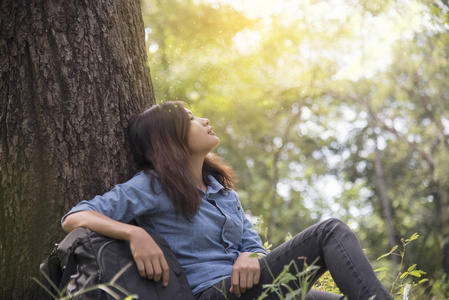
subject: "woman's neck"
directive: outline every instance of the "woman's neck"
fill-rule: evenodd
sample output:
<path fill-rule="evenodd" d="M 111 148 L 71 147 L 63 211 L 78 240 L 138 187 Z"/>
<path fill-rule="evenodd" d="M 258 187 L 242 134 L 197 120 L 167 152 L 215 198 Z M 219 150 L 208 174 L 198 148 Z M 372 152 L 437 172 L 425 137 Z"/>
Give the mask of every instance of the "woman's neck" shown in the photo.
<path fill-rule="evenodd" d="M 190 167 L 191 173 L 197 186 L 205 192 L 206 192 L 207 188 L 207 187 L 203 179 L 203 176 L 202 171 L 204 162 L 204 158 L 200 159 L 201 158 L 192 158 L 190 162 Z"/>

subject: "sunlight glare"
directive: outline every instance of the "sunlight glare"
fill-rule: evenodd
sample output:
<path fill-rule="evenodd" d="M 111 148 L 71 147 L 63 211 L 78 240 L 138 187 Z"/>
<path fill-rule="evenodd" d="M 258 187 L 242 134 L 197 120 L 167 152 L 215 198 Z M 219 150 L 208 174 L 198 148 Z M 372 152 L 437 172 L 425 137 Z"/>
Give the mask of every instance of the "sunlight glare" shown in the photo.
<path fill-rule="evenodd" d="M 258 45 L 261 40 L 261 36 L 259 32 L 258 31 L 254 31 L 247 29 L 244 30 L 240 32 L 239 32 L 234 36 L 233 40 L 234 44 L 241 55 L 246 55 L 250 54 L 255 51 L 256 51 Z"/>
<path fill-rule="evenodd" d="M 333 79 L 345 79 L 356 80 L 362 77 L 371 77 L 378 72 L 386 69 L 392 62 L 392 49 L 396 41 L 412 38 L 415 31 L 420 29 L 424 26 L 430 26 L 430 20 L 424 9 L 424 5 L 414 0 L 399 0 L 394 4 L 390 4 L 383 13 L 375 15 L 365 14 L 360 16 L 360 5 L 344 0 L 311 1 L 307 0 L 300 1 L 296 0 L 201 0 L 213 6 L 229 5 L 238 11 L 243 12 L 248 18 L 261 19 L 264 26 L 269 27 L 273 16 L 278 16 L 283 23 L 287 23 L 302 20 L 312 25 L 315 31 L 323 32 L 323 38 L 332 34 L 332 30 L 338 30 L 338 26 L 332 26 L 334 21 L 347 22 L 348 29 L 356 36 L 343 53 L 335 53 L 317 52 L 306 43 L 298 45 L 300 52 L 309 61 L 316 61 L 325 56 L 336 56 L 340 62 L 340 70 Z M 234 36 L 234 43 L 241 54 L 250 54 L 264 37 L 263 33 L 246 29 Z M 305 30 L 310 25 L 303 24 Z M 281 66 L 284 61 L 280 61 Z"/>

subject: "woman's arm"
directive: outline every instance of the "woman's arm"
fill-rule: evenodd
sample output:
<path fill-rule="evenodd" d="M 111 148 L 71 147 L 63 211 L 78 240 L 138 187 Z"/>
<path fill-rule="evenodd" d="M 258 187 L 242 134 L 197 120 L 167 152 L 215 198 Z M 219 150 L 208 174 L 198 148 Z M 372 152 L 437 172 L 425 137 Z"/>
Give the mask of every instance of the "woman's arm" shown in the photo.
<path fill-rule="evenodd" d="M 162 251 L 153 239 L 143 228 L 136 226 L 116 221 L 96 211 L 89 210 L 72 213 L 64 219 L 62 226 L 65 231 L 70 232 L 79 227 L 85 227 L 93 231 L 105 236 L 116 239 L 129 241 L 132 254 L 137 265 L 139 273 L 142 277 L 146 277 L 157 282 L 162 278 L 164 287 L 168 285 L 169 275 L 169 268 Z"/>
<path fill-rule="evenodd" d="M 62 226 L 66 232 L 70 232 L 77 228 L 81 227 L 85 227 L 100 234 L 113 238 L 128 241 L 131 236 L 135 226 L 114 220 L 96 211 L 89 210 L 75 212 L 69 215 L 64 219 Z"/>

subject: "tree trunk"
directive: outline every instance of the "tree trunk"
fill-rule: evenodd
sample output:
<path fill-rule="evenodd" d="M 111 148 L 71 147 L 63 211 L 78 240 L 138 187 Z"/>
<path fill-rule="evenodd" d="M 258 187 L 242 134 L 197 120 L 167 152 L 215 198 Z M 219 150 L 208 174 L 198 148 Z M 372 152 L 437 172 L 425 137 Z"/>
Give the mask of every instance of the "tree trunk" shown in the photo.
<path fill-rule="evenodd" d="M 387 191 L 384 174 L 380 151 L 378 147 L 378 137 L 376 133 L 374 133 L 375 153 L 375 168 L 377 180 L 377 183 L 379 191 L 379 195 L 382 201 L 382 204 L 385 221 L 387 228 L 388 235 L 389 249 L 392 249 L 396 245 L 398 245 L 396 232 L 394 224 L 394 220 L 391 202 L 388 196 Z M 397 265 L 399 265 L 400 261 L 398 256 L 394 255 L 390 255 L 390 259 Z M 373 130 L 375 132 L 374 127 Z"/>
<path fill-rule="evenodd" d="M 64 233 L 60 227 L 60 217 L 82 199 L 89 199 L 98 194 L 103 193 L 114 185 L 127 179 L 132 172 L 130 156 L 126 149 L 125 132 L 129 116 L 154 103 L 154 95 L 147 66 L 143 24 L 139 0 L 125 1 L 90 0 L 68 1 L 31 1 L 3 0 L 0 5 L 0 140 L 0 299 L 39 299 L 38 285 L 31 278 L 39 276 L 38 269 L 40 263 Z"/>

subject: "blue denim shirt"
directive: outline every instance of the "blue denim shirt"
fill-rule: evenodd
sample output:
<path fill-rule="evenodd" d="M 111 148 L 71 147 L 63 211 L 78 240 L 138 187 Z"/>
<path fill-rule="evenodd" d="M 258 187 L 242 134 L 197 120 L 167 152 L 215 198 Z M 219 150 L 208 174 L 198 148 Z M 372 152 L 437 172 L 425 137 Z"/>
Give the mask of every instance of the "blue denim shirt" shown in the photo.
<path fill-rule="evenodd" d="M 149 233 L 157 233 L 164 237 L 182 265 L 194 295 L 231 276 L 233 264 L 242 252 L 255 252 L 266 253 L 259 237 L 249 220 L 246 218 L 237 194 L 234 190 L 226 190 L 214 177 L 210 176 L 206 194 L 201 190 L 201 204 L 199 210 L 189 223 L 182 215 L 177 216 L 171 201 L 165 191 L 163 191 L 156 176 L 154 183 L 155 193 L 150 186 L 150 175 L 141 172 L 125 183 L 116 185 L 113 189 L 101 196 L 97 196 L 89 201 L 84 200 L 70 210 L 62 219 L 74 212 L 86 210 L 95 210 L 117 221 L 128 222 L 134 220 Z"/>

